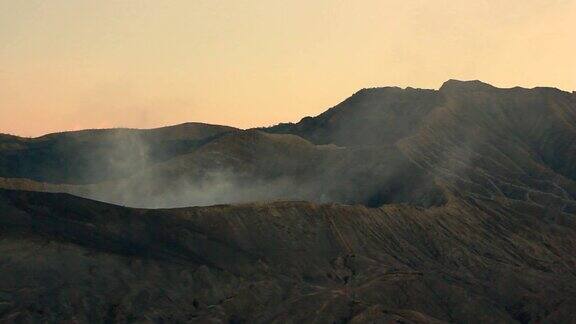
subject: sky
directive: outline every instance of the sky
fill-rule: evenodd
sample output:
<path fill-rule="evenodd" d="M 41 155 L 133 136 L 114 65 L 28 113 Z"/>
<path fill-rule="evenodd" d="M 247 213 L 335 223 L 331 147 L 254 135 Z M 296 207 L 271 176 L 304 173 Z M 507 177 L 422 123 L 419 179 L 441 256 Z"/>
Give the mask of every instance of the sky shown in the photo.
<path fill-rule="evenodd" d="M 148 128 L 194 121 L 248 128 L 298 120 L 305 116 L 318 114 L 335 105 L 361 88 L 381 86 L 394 86 L 438 89 L 447 79 L 480 80 L 502 87 L 525 86 L 550 86 L 569 91 L 576 91 L 576 0 L 290 0 L 0 0 L 0 133 L 35 136 L 58 131 L 117 127 Z"/>

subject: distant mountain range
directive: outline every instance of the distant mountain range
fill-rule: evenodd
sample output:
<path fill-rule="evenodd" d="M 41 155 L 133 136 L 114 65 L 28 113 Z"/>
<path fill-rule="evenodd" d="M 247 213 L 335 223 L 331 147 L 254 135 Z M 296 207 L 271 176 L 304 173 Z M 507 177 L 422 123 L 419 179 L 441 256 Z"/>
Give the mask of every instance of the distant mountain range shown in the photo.
<path fill-rule="evenodd" d="M 572 323 L 576 305 L 576 94 L 549 88 L 497 88 L 483 82 L 449 80 L 438 90 L 388 87 L 364 89 L 320 115 L 268 128 L 241 130 L 230 127 L 192 123 L 148 130 L 118 129 L 65 132 L 30 139 L 0 134 L 0 203 L 0 275 L 8 280 L 0 284 L 0 321 L 156 322 L 277 323 L 436 323 L 447 322 L 494 323 L 521 322 Z"/>

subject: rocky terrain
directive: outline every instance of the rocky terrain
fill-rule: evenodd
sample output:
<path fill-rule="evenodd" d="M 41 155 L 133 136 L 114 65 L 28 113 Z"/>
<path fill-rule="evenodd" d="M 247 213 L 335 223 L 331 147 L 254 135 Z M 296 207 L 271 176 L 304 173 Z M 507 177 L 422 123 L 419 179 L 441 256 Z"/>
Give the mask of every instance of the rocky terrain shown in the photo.
<path fill-rule="evenodd" d="M 576 305 L 576 224 L 574 216 L 520 201 L 504 203 L 474 198 L 456 197 L 443 207 L 426 209 L 401 205 L 389 205 L 380 208 L 289 202 L 160 210 L 129 209 L 60 194 L 1 191 L 0 246 L 0 299 L 0 316 L 5 321 L 36 322 L 116 322 L 315 323 L 363 323 L 367 322 L 430 323 L 452 322 L 483 323 L 573 322 Z"/>
<path fill-rule="evenodd" d="M 186 124 L 153 130 L 98 130 L 54 134 L 32 139 L 0 135 L 0 188 L 0 235 L 0 304 L 0 320 L 7 322 L 69 322 L 362 323 L 437 323 L 448 322 L 493 323 L 575 323 L 576 315 L 576 94 L 549 88 L 497 88 L 481 82 L 448 80 L 439 90 L 387 88 L 364 89 L 319 116 L 303 118 L 299 123 L 247 130 L 201 124 Z M 105 201 L 100 202 L 58 192 Z"/>

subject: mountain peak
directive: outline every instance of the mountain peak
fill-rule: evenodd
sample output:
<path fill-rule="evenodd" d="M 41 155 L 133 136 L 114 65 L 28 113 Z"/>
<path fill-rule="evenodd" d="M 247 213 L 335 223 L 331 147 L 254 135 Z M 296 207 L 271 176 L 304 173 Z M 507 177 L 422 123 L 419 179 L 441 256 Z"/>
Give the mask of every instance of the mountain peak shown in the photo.
<path fill-rule="evenodd" d="M 460 80 L 451 79 L 445 82 L 444 82 L 440 89 L 440 91 L 462 90 L 466 91 L 489 90 L 495 89 L 495 87 L 487 83 L 477 80 L 462 81 Z"/>

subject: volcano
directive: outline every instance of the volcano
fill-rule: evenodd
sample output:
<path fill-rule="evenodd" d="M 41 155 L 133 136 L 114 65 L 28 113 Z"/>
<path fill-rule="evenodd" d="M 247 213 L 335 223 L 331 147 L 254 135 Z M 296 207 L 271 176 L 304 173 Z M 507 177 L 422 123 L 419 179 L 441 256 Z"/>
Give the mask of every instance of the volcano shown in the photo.
<path fill-rule="evenodd" d="M 389 87 L 364 89 L 318 116 L 269 127 L 244 130 L 223 126 L 191 123 L 148 130 L 116 129 L 55 133 L 32 139 L 0 134 L 0 258 L 0 322 L 156 322 L 245 323 L 570 323 L 576 320 L 576 108 L 576 94 L 552 88 L 497 88 L 483 82 L 448 80 L 437 90 Z"/>

